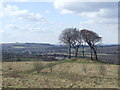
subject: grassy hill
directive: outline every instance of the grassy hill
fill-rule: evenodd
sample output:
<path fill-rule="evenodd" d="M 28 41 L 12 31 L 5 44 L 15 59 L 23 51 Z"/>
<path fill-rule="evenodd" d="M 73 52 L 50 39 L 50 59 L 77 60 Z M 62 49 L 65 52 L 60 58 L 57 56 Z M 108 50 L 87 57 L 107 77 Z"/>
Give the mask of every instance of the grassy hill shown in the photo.
<path fill-rule="evenodd" d="M 78 58 L 74 58 L 72 59 L 61 61 L 54 61 L 50 62 L 42 61 L 38 61 L 20 62 L 4 62 L 3 65 L 3 87 L 16 88 L 118 88 L 118 65 L 114 65 L 108 64 L 100 63 L 96 61 L 92 61 L 88 59 Z"/>

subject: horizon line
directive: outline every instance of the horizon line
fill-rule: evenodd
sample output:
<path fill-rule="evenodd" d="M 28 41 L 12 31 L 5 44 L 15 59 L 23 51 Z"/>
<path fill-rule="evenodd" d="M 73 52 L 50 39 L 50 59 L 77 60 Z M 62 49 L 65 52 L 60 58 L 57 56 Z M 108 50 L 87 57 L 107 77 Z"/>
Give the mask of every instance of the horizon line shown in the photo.
<path fill-rule="evenodd" d="M 19 43 L 17 44 L 23 43 L 24 44 L 28 43 L 39 44 L 47 44 L 60 45 L 64 45 L 60 43 L 54 43 L 42 42 L 0 42 L 0 44 L 12 44 Z M 100 45 L 120 45 L 119 43 L 110 43 L 112 44 L 108 43 L 103 43 Z"/>

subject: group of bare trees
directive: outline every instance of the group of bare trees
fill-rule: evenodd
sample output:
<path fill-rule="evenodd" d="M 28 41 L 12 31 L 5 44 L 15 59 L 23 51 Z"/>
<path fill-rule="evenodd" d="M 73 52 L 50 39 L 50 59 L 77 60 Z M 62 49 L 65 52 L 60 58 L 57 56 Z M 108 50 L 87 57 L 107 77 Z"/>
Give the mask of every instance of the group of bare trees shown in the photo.
<path fill-rule="evenodd" d="M 91 58 L 93 61 L 93 54 L 96 60 L 98 59 L 97 56 L 97 50 L 96 52 L 98 43 L 100 43 L 102 38 L 96 33 L 92 31 L 85 29 L 80 30 L 76 28 L 65 28 L 67 29 L 63 30 L 59 38 L 60 41 L 68 46 L 69 58 L 71 58 L 71 53 L 72 47 L 75 51 L 75 56 L 76 58 L 78 56 L 78 52 L 81 45 L 83 48 L 82 50 L 83 54 L 83 58 L 84 56 L 84 43 L 87 43 L 89 46 L 91 50 Z"/>

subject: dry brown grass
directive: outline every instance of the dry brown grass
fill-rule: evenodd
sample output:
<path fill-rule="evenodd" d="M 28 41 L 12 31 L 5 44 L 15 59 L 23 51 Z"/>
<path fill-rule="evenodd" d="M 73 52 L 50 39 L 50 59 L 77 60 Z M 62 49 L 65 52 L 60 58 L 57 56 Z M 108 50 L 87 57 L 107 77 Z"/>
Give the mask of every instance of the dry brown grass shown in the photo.
<path fill-rule="evenodd" d="M 102 64 L 102 65 L 99 66 L 99 69 L 100 75 L 106 76 L 104 75 L 107 73 L 106 66 Z"/>
<path fill-rule="evenodd" d="M 62 88 L 75 88 L 73 87 L 80 88 L 117 88 L 118 86 L 118 65 L 109 65 L 105 64 L 104 66 L 106 69 L 106 73 L 103 77 L 99 70 L 100 70 L 100 67 L 103 64 L 88 64 L 72 63 L 68 63 L 58 64 L 53 67 L 52 68 L 52 73 L 50 73 L 50 69 L 48 68 L 47 67 L 41 70 L 42 74 L 40 73 L 35 72 L 37 71 L 32 71 L 28 73 L 26 72 L 32 70 L 34 67 L 33 62 L 4 62 L 3 65 L 3 87 L 7 87 L 22 88 Z M 46 65 L 52 62 L 41 62 L 45 65 Z M 11 69 L 8 68 L 12 67 L 11 68 Z M 101 68 L 102 70 L 103 68 L 103 67 Z"/>
<path fill-rule="evenodd" d="M 45 68 L 45 64 L 44 66 L 43 62 L 35 61 L 34 63 L 33 61 L 34 70 L 38 72 L 36 73 L 40 73 L 41 70 Z"/>

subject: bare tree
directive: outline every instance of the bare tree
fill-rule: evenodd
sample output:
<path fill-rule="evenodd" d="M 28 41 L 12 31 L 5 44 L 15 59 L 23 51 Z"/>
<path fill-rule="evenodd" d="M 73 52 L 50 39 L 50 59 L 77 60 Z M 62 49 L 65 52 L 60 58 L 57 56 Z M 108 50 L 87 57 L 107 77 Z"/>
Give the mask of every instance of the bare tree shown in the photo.
<path fill-rule="evenodd" d="M 69 57 L 70 59 L 71 57 L 71 48 L 73 47 L 75 50 L 75 56 L 76 58 L 78 54 L 78 50 L 80 46 L 81 42 L 80 33 L 78 29 L 74 28 L 66 28 L 61 34 L 59 38 L 61 42 L 67 45 L 68 45 Z"/>
<path fill-rule="evenodd" d="M 75 57 L 79 56 L 78 55 L 78 51 L 82 42 L 80 31 L 77 29 L 75 28 L 71 31 L 73 32 L 72 45 L 72 46 L 75 50 Z"/>
<path fill-rule="evenodd" d="M 99 44 L 102 38 L 101 37 L 100 38 L 98 34 L 92 31 L 91 31 L 84 29 L 82 30 L 81 31 L 82 39 L 86 42 L 88 42 L 86 43 L 90 46 L 91 50 L 91 59 L 93 59 L 93 55 L 92 52 L 94 52 L 95 57 L 96 61 L 98 59 L 97 56 L 97 54 L 96 49 L 98 42 Z"/>
<path fill-rule="evenodd" d="M 65 28 L 67 29 L 63 30 L 59 38 L 60 41 L 65 44 L 68 45 L 69 58 L 71 58 L 71 54 L 72 42 L 72 35 L 73 37 L 71 30 L 73 29 L 71 28 Z"/>
<path fill-rule="evenodd" d="M 84 59 L 85 55 L 85 48 L 84 50 L 85 46 L 84 48 L 85 43 L 82 39 L 81 47 L 82 45 L 82 55 Z"/>

